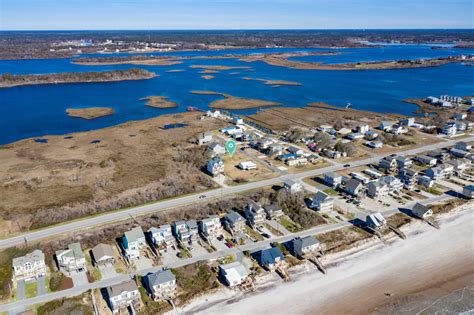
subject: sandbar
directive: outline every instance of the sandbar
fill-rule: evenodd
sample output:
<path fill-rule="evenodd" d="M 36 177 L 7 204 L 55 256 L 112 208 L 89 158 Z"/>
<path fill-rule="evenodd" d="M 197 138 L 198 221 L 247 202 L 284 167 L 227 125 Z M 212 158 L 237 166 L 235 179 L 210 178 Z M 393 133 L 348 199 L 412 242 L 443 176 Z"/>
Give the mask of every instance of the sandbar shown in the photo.
<path fill-rule="evenodd" d="M 206 80 L 210 80 L 215 78 L 215 76 L 209 75 L 202 75 L 201 77 Z"/>
<path fill-rule="evenodd" d="M 169 101 L 167 97 L 165 96 L 149 96 L 147 97 L 141 98 L 140 100 L 144 101 L 148 101 L 144 104 L 147 106 L 155 108 L 174 108 L 178 107 L 178 103 Z"/>
<path fill-rule="evenodd" d="M 190 68 L 201 69 L 218 71 L 221 70 L 225 70 L 244 69 L 252 69 L 251 67 L 241 66 L 232 66 L 214 65 L 191 65 Z"/>
<path fill-rule="evenodd" d="M 106 116 L 113 115 L 115 112 L 115 110 L 111 108 L 103 107 L 92 107 L 88 108 L 84 108 L 72 109 L 73 108 L 66 109 L 66 114 L 67 112 L 68 116 L 73 117 L 85 119 L 89 120 L 98 118 Z"/>
<path fill-rule="evenodd" d="M 264 82 L 265 85 L 279 86 L 282 85 L 301 86 L 303 85 L 302 83 L 282 80 L 272 80 L 253 78 L 247 77 L 243 77 L 244 80 L 251 81 L 251 80 L 255 81 L 259 81 Z"/>
<path fill-rule="evenodd" d="M 254 99 L 249 99 L 240 97 L 236 97 L 229 94 L 217 92 L 209 91 L 191 91 L 192 94 L 209 95 L 219 95 L 224 97 L 224 99 L 214 101 L 209 104 L 209 107 L 214 108 L 235 110 L 246 109 L 281 105 L 280 103 L 269 101 Z"/>

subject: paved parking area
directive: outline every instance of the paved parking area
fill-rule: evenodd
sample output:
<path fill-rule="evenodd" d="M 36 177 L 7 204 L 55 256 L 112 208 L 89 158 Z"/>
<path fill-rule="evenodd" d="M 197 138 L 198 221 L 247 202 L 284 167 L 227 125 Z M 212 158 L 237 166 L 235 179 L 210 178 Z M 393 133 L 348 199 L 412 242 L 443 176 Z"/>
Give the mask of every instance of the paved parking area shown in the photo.
<path fill-rule="evenodd" d="M 193 257 L 205 255 L 209 252 L 203 247 L 196 242 L 193 242 L 192 250 L 190 250 L 191 253 Z"/>
<path fill-rule="evenodd" d="M 73 283 L 74 286 L 78 286 L 83 285 L 88 283 L 87 275 L 85 271 L 81 271 L 83 272 L 75 272 L 71 273 L 71 276 Z"/>
<path fill-rule="evenodd" d="M 18 300 L 22 300 L 25 299 L 26 295 L 25 288 L 25 282 L 22 280 L 18 281 L 17 282 L 17 298 Z"/>
<path fill-rule="evenodd" d="M 46 278 L 44 277 L 39 277 L 37 281 L 37 295 L 43 295 L 47 293 L 46 282 Z"/>
<path fill-rule="evenodd" d="M 113 265 L 111 264 L 106 264 L 98 267 L 102 277 L 102 279 L 107 279 L 112 278 L 117 275 L 116 271 Z"/>
<path fill-rule="evenodd" d="M 161 253 L 161 257 L 160 257 L 162 265 L 167 265 L 172 264 L 180 260 L 179 256 L 178 258 L 177 256 L 178 250 L 174 250 L 170 248 L 165 251 L 167 252 L 163 251 Z"/>
<path fill-rule="evenodd" d="M 226 242 L 224 238 L 222 241 L 220 241 L 216 239 L 212 241 L 212 245 L 218 250 L 223 250 L 228 249 L 227 245 L 225 244 Z"/>
<path fill-rule="evenodd" d="M 145 257 L 140 257 L 138 258 L 133 260 L 133 263 L 137 271 L 138 270 L 142 270 L 151 268 L 153 265 L 152 260 L 149 259 Z"/>

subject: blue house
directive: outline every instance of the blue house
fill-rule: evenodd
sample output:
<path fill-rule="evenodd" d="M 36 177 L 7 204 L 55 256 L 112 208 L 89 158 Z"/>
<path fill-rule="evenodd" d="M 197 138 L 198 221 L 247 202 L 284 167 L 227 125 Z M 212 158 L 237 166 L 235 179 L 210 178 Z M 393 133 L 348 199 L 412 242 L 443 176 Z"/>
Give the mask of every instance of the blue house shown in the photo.
<path fill-rule="evenodd" d="M 258 264 L 265 268 L 265 269 L 270 270 L 276 269 L 276 268 L 285 263 L 285 259 L 284 256 L 279 247 L 274 247 L 267 249 L 259 251 L 258 251 L 252 254 L 253 258 L 258 262 Z"/>

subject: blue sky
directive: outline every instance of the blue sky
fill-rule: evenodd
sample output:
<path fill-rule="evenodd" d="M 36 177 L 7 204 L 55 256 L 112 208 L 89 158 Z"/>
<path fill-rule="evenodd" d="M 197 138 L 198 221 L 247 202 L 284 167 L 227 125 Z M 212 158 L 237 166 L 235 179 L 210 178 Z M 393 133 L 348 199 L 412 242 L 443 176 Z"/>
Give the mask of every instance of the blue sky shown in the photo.
<path fill-rule="evenodd" d="M 10 0 L 0 0 L 0 30 L 54 30 L 115 29 L 294 29 L 339 29 L 382 28 L 473 28 L 474 10 L 474 0 L 165 0 Z"/>

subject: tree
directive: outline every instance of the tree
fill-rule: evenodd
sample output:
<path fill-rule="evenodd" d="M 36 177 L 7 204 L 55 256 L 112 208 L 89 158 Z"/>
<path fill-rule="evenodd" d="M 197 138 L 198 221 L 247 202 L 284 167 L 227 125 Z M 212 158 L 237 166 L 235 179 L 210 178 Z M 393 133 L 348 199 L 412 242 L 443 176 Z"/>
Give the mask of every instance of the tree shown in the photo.
<path fill-rule="evenodd" d="M 318 142 L 318 147 L 322 149 L 327 147 L 330 143 L 330 139 L 329 135 L 323 132 L 316 132 L 313 137 L 314 140 L 317 144 Z"/>

